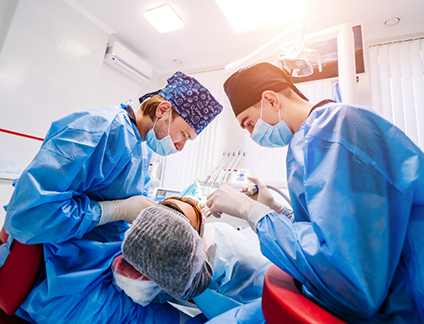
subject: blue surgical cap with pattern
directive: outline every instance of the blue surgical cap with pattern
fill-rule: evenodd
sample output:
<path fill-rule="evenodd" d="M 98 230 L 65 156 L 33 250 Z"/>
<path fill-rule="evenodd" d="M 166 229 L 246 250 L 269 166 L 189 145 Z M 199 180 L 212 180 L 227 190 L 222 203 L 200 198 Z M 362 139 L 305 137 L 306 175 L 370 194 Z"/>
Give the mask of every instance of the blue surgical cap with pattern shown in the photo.
<path fill-rule="evenodd" d="M 146 100 L 158 94 L 171 103 L 173 107 L 177 112 L 197 134 L 200 134 L 203 129 L 222 111 L 223 107 L 212 95 L 209 90 L 199 83 L 196 79 L 178 71 L 168 79 L 168 85 L 164 88 L 154 92 L 145 95 L 139 98 L 140 104 Z"/>

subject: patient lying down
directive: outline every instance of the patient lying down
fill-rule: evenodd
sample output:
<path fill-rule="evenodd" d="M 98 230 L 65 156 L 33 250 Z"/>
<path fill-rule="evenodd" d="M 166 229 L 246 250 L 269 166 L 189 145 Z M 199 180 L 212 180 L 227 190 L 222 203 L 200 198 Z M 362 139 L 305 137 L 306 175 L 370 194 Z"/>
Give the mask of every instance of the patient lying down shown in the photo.
<path fill-rule="evenodd" d="M 171 297 L 182 301 L 191 299 L 200 294 L 207 288 L 212 279 L 213 271 L 204 249 L 204 243 L 200 235 L 202 218 L 190 219 L 183 213 L 179 211 L 177 204 L 182 203 L 191 208 L 189 204 L 175 199 L 175 202 L 170 199 L 163 202 L 159 205 L 147 208 L 141 211 L 139 215 L 125 235 L 122 245 L 122 253 L 124 260 L 145 276 L 152 281 Z M 139 301 L 135 300 L 141 304 L 151 302 L 147 300 Z M 195 229 L 190 222 L 195 225 Z"/>
<path fill-rule="evenodd" d="M 115 259 L 112 265 L 115 284 L 136 302 L 144 306 L 152 302 L 162 303 L 172 299 L 183 301 L 193 299 L 207 317 L 214 317 L 231 308 L 254 301 L 261 297 L 264 274 L 271 263 L 261 255 L 256 236 L 249 228 L 241 232 L 227 224 L 217 223 L 205 224 L 201 213 L 193 201 L 176 197 L 165 200 L 159 205 L 143 210 L 126 234 L 122 247 L 123 254 Z M 219 305 L 225 305 L 225 309 L 220 309 Z M 201 239 L 205 233 L 205 240 Z M 221 299 L 220 303 L 215 299 Z"/>

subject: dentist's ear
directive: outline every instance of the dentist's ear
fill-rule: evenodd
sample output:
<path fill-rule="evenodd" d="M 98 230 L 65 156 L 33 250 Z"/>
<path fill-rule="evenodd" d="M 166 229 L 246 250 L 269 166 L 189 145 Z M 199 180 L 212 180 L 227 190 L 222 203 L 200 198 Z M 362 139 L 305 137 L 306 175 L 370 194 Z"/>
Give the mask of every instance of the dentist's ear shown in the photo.
<path fill-rule="evenodd" d="M 276 111 L 278 111 L 280 107 L 280 99 L 278 95 L 274 91 L 266 90 L 268 91 L 264 91 L 262 95 L 263 100 L 266 100 L 271 107 Z"/>
<path fill-rule="evenodd" d="M 171 103 L 167 101 L 163 101 L 157 106 L 156 111 L 156 116 L 157 118 L 161 118 L 163 116 L 170 113 L 168 112 L 172 110 L 172 105 Z"/>

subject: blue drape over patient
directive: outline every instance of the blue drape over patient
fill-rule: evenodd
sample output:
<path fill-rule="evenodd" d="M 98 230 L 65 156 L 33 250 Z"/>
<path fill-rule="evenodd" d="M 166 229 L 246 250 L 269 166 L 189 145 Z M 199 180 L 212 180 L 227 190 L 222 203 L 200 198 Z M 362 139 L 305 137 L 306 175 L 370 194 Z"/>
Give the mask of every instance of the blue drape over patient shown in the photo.
<path fill-rule="evenodd" d="M 17 315 L 36 323 L 179 323 L 177 311 L 168 305 L 150 305 L 143 307 L 134 303 L 123 291 L 119 292 L 112 284 L 112 274 L 110 267 L 114 257 L 121 253 L 121 244 L 129 224 L 122 221 L 96 227 L 100 219 L 101 209 L 98 201 L 120 199 L 136 195 L 147 195 L 149 176 L 148 170 L 151 153 L 123 109 L 111 106 L 73 114 L 53 123 L 38 154 L 22 174 L 7 209 L 5 229 L 14 239 L 27 244 L 44 243 L 45 274 L 18 311 Z"/>
<path fill-rule="evenodd" d="M 271 266 L 271 262 L 261 254 L 257 237 L 249 228 L 239 231 L 230 225 L 225 223 L 217 222 L 206 223 L 204 238 L 208 253 L 211 254 L 211 262 L 214 268 L 212 283 L 206 291 L 193 299 L 198 307 L 208 319 L 210 319 L 238 306 L 253 303 L 261 300 L 265 273 L 267 269 Z"/>
<path fill-rule="evenodd" d="M 287 172 L 290 195 L 296 220 L 293 224 L 284 215 L 270 214 L 259 221 L 257 229 L 262 251 L 271 261 L 301 282 L 306 295 L 333 313 L 351 323 L 422 323 L 424 318 L 424 154 L 399 129 L 367 109 L 339 104 L 329 104 L 315 110 L 294 135 L 289 147 L 287 158 Z"/>

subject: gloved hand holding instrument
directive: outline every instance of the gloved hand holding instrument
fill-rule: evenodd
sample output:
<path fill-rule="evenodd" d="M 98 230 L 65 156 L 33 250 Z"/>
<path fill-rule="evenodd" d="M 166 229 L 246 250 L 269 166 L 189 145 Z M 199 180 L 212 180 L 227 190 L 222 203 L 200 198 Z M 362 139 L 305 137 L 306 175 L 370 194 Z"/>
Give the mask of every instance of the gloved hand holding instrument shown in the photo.
<path fill-rule="evenodd" d="M 227 184 L 224 184 L 218 189 L 207 197 L 207 201 L 206 204 L 210 211 L 212 215 L 218 218 L 224 213 L 240 218 L 247 220 L 251 213 L 260 203 L 250 198 L 246 195 L 235 189 Z"/>
<path fill-rule="evenodd" d="M 248 177 L 246 178 L 256 186 L 250 187 L 243 187 L 240 191 L 246 194 L 252 199 L 257 201 L 267 206 L 272 209 L 277 213 L 282 214 L 285 210 L 285 206 L 282 204 L 276 201 L 272 194 L 269 190 L 266 185 L 262 183 L 259 179 L 252 177 Z"/>
<path fill-rule="evenodd" d="M 247 220 L 256 207 L 261 204 L 268 207 L 279 214 L 283 214 L 293 221 L 294 217 L 293 211 L 277 201 L 275 199 L 265 184 L 264 184 L 256 178 L 248 177 L 248 180 L 255 184 L 253 187 L 244 187 L 239 191 L 227 185 L 223 185 L 213 193 L 208 196 L 206 204 L 209 208 L 212 215 L 218 218 L 224 213 Z M 289 202 L 288 197 L 286 196 L 278 190 L 279 193 Z"/>

